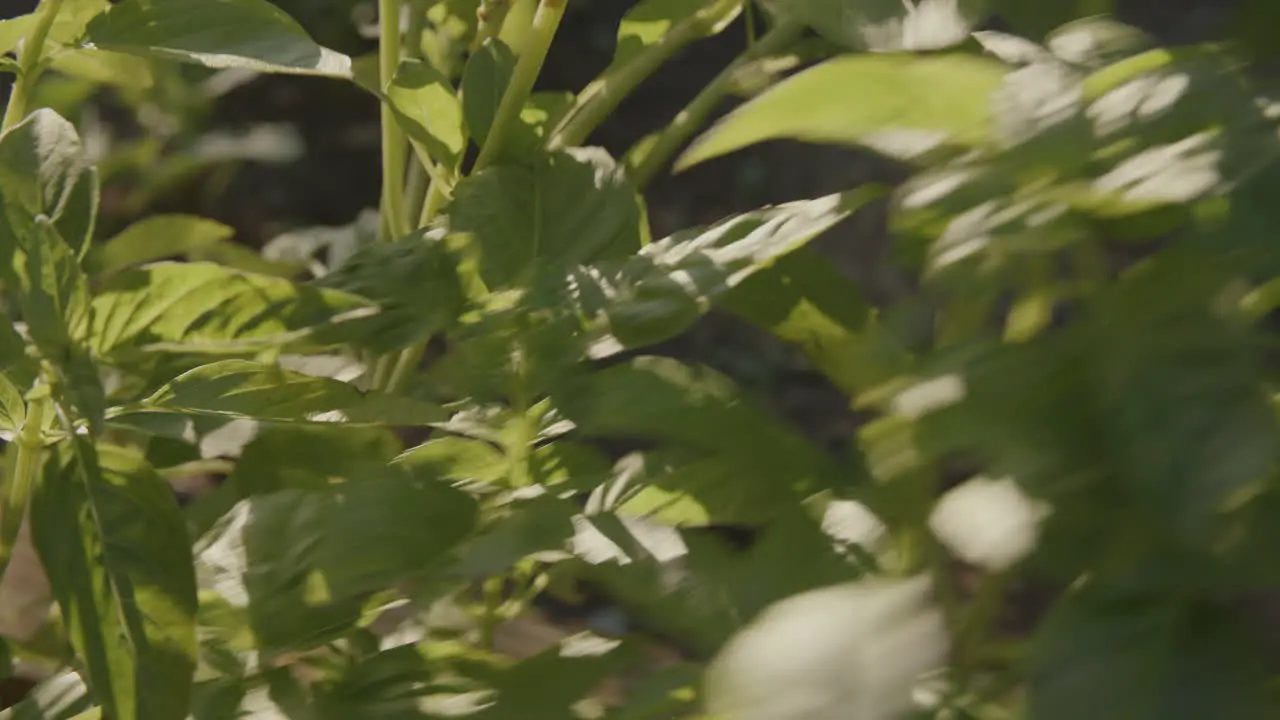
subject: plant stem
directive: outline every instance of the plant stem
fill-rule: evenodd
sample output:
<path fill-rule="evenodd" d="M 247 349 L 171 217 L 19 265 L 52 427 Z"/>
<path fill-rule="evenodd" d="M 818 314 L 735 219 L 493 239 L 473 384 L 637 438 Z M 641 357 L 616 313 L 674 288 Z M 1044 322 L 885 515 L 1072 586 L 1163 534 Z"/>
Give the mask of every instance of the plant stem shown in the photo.
<path fill-rule="evenodd" d="M 382 208 L 387 216 L 385 226 L 392 240 L 403 236 L 409 232 L 407 216 L 405 212 L 405 188 L 407 142 L 389 106 L 384 103 L 381 110 L 382 182 Z M 378 0 L 380 34 L 379 55 L 379 87 L 385 89 L 394 77 L 400 61 L 401 44 L 400 39 L 400 23 L 402 0 Z"/>
<path fill-rule="evenodd" d="M 18 438 L 16 456 L 12 470 L 5 489 L 3 513 L 0 517 L 0 579 L 2 579 L 12 557 L 25 516 L 31 489 L 34 485 L 38 474 L 42 471 L 44 451 L 42 430 L 47 403 L 47 399 L 37 399 L 30 404 Z"/>
<path fill-rule="evenodd" d="M 469 48 L 470 53 L 475 53 L 483 46 L 484 42 L 498 34 L 514 0 L 482 0 L 481 4 L 477 11 L 477 29 Z"/>
<path fill-rule="evenodd" d="M 516 122 L 539 74 L 565 10 L 566 0 L 540 0 L 533 22 L 531 30 L 519 55 L 511 80 L 504 93 L 488 134 L 472 169 L 472 174 L 482 171 L 499 158 L 506 135 L 511 125 Z"/>
<path fill-rule="evenodd" d="M 546 148 L 551 151 L 581 145 L 589 136 L 635 88 L 684 47 L 709 33 L 710 29 L 730 8 L 741 4 L 741 0 L 724 0 L 699 11 L 675 25 L 657 42 L 646 47 L 622 65 L 611 67 L 579 93 L 573 105 L 551 133 Z"/>
<path fill-rule="evenodd" d="M 13 82 L 10 97 L 0 127 L 0 131 L 6 130 L 21 121 L 27 115 L 28 96 L 40 73 L 40 63 L 45 42 L 64 0 L 41 0 L 35 25 L 30 35 L 25 38 L 19 62 L 19 73 Z"/>
<path fill-rule="evenodd" d="M 710 115 L 729 93 L 736 75 L 747 65 L 769 55 L 785 50 L 799 38 L 803 30 L 803 25 L 789 21 L 784 21 L 771 29 L 705 86 L 662 132 L 638 165 L 631 167 L 630 176 L 637 188 L 643 188 L 649 183 L 679 149 L 683 147 L 696 131 L 703 126 Z"/>

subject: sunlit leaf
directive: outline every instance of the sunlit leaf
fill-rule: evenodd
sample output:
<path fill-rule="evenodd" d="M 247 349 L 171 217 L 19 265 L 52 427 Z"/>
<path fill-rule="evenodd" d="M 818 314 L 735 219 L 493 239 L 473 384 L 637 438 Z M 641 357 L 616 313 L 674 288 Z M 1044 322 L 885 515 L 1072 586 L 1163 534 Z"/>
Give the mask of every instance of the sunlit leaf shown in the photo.
<path fill-rule="evenodd" d="M 299 24 L 267 0 L 213 0 L 194 6 L 184 0 L 124 0 L 90 22 L 87 27 L 85 41 L 103 49 L 195 63 L 215 68 L 240 68 L 263 72 L 352 77 L 351 58 L 316 44 Z"/>
<path fill-rule="evenodd" d="M 186 255 L 192 251 L 219 244 L 231 239 L 235 232 L 232 228 L 216 221 L 188 215 L 157 215 L 138 221 L 105 242 L 91 248 L 85 259 L 85 267 L 91 274 L 106 275 L 134 266 L 168 258 Z"/>
<path fill-rule="evenodd" d="M 298 284 L 281 278 L 232 270 L 210 263 L 164 262 L 117 273 L 101 286 L 93 302 L 93 337 L 98 354 L 107 355 L 160 346 L 188 352 L 232 352 L 280 345 L 303 337 L 344 317 L 374 311 L 370 301 L 343 292 Z"/>
<path fill-rule="evenodd" d="M 703 134 L 676 162 L 679 170 L 766 140 L 789 138 L 819 143 L 868 146 L 907 160 L 946 143 L 961 146 L 981 145 L 989 135 L 989 101 L 1005 72 L 1005 66 L 989 58 L 957 54 L 919 56 L 891 54 L 887 55 L 854 55 L 839 57 L 792 76 L 740 107 Z"/>
<path fill-rule="evenodd" d="M 116 410 L 116 414 L 163 412 L 210 415 L 278 422 L 381 424 L 396 426 L 425 425 L 445 419 L 448 414 L 438 406 L 424 401 L 374 392 L 362 392 L 350 384 L 328 378 L 306 375 L 270 364 L 244 360 L 223 360 L 198 367 L 176 378 L 137 405 Z"/>
<path fill-rule="evenodd" d="M 398 121 L 410 138 L 424 146 L 432 160 L 451 170 L 465 147 L 462 109 L 455 91 L 445 76 L 427 63 L 416 60 L 404 60 L 401 64 L 388 87 L 384 90 Z"/>

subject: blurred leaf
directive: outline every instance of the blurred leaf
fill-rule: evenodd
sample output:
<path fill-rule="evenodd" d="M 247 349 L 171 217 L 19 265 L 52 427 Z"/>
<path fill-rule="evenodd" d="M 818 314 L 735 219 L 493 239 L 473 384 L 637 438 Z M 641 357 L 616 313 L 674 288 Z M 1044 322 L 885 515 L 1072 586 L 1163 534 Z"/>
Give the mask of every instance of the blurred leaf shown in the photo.
<path fill-rule="evenodd" d="M 219 244 L 231 239 L 235 232 L 232 228 L 216 221 L 190 215 L 155 215 L 140 220 L 100 245 L 92 247 L 85 259 L 86 270 L 93 275 L 108 275 L 129 267 L 167 258 L 186 255 L 192 251 Z"/>
<path fill-rule="evenodd" d="M 316 283 L 318 287 L 352 293 L 376 302 L 380 308 L 380 313 L 352 322 L 349 331 L 359 337 L 361 345 L 383 352 L 406 347 L 442 331 L 454 324 L 464 307 L 464 297 L 456 259 L 439 233 L 419 231 L 394 242 L 365 245 Z"/>
<path fill-rule="evenodd" d="M 1262 652 L 1255 644 L 1254 632 L 1233 609 L 1206 604 L 1180 603 L 1170 599 L 1111 596 L 1101 589 L 1087 589 L 1070 594 L 1058 604 L 1038 634 L 1031 663 L 1029 714 L 1047 720 L 1074 718 L 1188 720 L 1214 716 L 1245 719 L 1274 717 L 1278 707 L 1264 691 L 1268 674 Z"/>
<path fill-rule="evenodd" d="M 966 146 L 982 145 L 989 135 L 989 101 L 1006 71 L 1004 65 L 991 59 L 961 54 L 919 55 L 854 55 L 835 58 L 786 79 L 734 111 L 706 132 L 677 160 L 679 170 L 766 140 L 790 138 L 809 142 L 869 146 L 906 160 L 945 143 Z M 894 136 L 912 138 L 900 153 L 886 145 Z M 805 113 L 795 113 L 797 107 L 807 108 Z"/>
<path fill-rule="evenodd" d="M 363 596 L 430 567 L 471 531 L 476 519 L 476 505 L 467 495 L 430 476 L 385 469 L 342 484 L 314 490 L 290 489 L 244 499 L 197 544 L 202 586 L 218 592 L 232 607 L 247 608 L 250 623 L 260 648 L 267 653 L 312 647 L 339 633 L 357 619 Z"/>
<path fill-rule="evenodd" d="M 722 455 L 748 469 L 748 476 L 773 485 L 772 493 L 796 493 L 795 499 L 819 488 L 839 487 L 850 481 L 845 469 L 793 429 L 777 419 L 739 391 L 729 379 L 707 368 L 689 366 L 668 358 L 643 357 L 596 372 L 579 380 L 567 381 L 552 391 L 556 406 L 588 436 L 662 440 Z"/>
<path fill-rule="evenodd" d="M 259 72 L 320 75 L 351 79 L 351 58 L 316 44 L 297 22 L 266 0 L 225 0 L 193 6 L 186 0 L 122 0 L 87 25 L 85 41 L 103 49 L 199 64 L 214 68 L 242 68 Z"/>
<path fill-rule="evenodd" d="M 1050 31 L 1078 18 L 1082 18 L 1092 15 L 1100 15 L 1112 12 L 1113 0 L 1059 0 L 1055 2 L 1027 2 L 1023 0 L 992 0 L 990 3 L 994 12 L 1019 35 L 1036 39 L 1042 38 Z"/>
<path fill-rule="evenodd" d="M 465 148 L 462 108 L 455 91 L 446 77 L 430 65 L 421 60 L 402 60 L 390 84 L 384 91 L 397 120 L 409 138 L 423 145 L 433 161 L 450 170 L 454 167 Z"/>
<path fill-rule="evenodd" d="M 77 653 L 83 658 L 95 697 L 114 718 L 144 720 L 186 718 L 196 661 L 195 615 L 197 603 L 189 539 L 169 486 L 135 453 L 108 445 L 96 450 L 88 440 L 77 436 L 61 448 L 57 461 L 49 463 L 31 505 L 32 533 Z"/>
<path fill-rule="evenodd" d="M 508 475 L 510 460 L 494 446 L 484 441 L 461 437 L 446 436 L 432 439 L 423 444 L 405 451 L 394 460 L 397 464 L 416 469 L 421 468 L 457 482 L 478 483 L 485 484 L 498 482 Z"/>
<path fill-rule="evenodd" d="M 639 253 L 623 260 L 585 265 L 570 272 L 567 291 L 579 313 L 595 331 L 594 357 L 602 357 L 608 347 L 599 344 L 607 336 L 617 342 L 617 350 L 655 344 L 685 331 L 710 308 L 714 301 L 846 218 L 883 191 L 878 186 L 866 186 L 860 190 L 767 208 L 727 218 L 708 228 L 688 230 L 645 246 Z"/>
<path fill-rule="evenodd" d="M 400 443 L 390 430 L 378 427 L 334 427 L 299 425 L 276 425 L 264 428 L 244 447 L 227 482 L 240 498 L 269 493 L 288 488 L 317 489 L 326 487 L 336 478 L 359 479 L 361 473 L 373 467 L 384 467 L 397 453 Z"/>
<path fill-rule="evenodd" d="M 281 278 L 233 270 L 211 263 L 164 262 L 119 272 L 104 283 L 93 300 L 94 338 L 97 353 L 108 357 L 142 349 L 175 349 L 185 352 L 238 352 L 275 346 L 313 335 L 316 331 L 363 312 L 373 313 L 370 301 L 340 291 L 297 284 Z"/>
<path fill-rule="evenodd" d="M 447 415 L 439 406 L 423 401 L 375 392 L 362 392 L 350 384 L 328 378 L 305 375 L 270 364 L 245 360 L 223 360 L 198 367 L 179 376 L 138 404 L 116 410 L 115 414 L 166 412 L 201 414 L 276 422 L 340 423 L 416 426 L 425 425 L 445 419 Z"/>
<path fill-rule="evenodd" d="M 641 246 L 646 220 L 634 190 L 622 171 L 603 150 L 596 148 L 577 148 L 549 156 L 534 166 L 504 165 L 489 168 L 458 183 L 449 211 L 450 232 L 471 236 L 470 250 L 478 254 L 481 275 L 490 289 L 511 287 L 539 272 L 555 272 L 592 259 L 624 257 Z"/>
<path fill-rule="evenodd" d="M 406 645 L 383 651 L 363 659 L 347 669 L 333 685 L 325 689 L 317 700 L 318 711 L 323 718 L 368 718 L 372 720 L 417 720 L 425 717 L 419 709 L 420 699 L 431 692 L 432 669 L 425 658 L 414 646 Z"/>
<path fill-rule="evenodd" d="M 918 0 L 914 2 L 903 2 L 899 0 L 765 0 L 765 5 L 781 16 L 804 22 L 832 41 L 850 48 L 875 52 L 920 51 L 938 50 L 958 44 L 966 40 L 973 26 L 985 19 L 988 0 Z"/>
<path fill-rule="evenodd" d="M 463 116 L 471 138 L 479 147 L 484 144 L 502 98 L 514 70 L 516 59 L 515 53 L 498 39 L 489 39 L 483 47 L 469 58 L 464 68 L 461 87 Z"/>

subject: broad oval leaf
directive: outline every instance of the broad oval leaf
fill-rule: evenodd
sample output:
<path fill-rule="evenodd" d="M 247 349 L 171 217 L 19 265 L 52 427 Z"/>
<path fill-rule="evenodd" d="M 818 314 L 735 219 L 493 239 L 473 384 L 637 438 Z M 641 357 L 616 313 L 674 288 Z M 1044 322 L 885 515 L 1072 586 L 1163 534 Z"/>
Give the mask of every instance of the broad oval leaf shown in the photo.
<path fill-rule="evenodd" d="M 84 156 L 82 143 L 74 126 L 52 110 L 41 108 L 0 135 L 0 198 L 8 211 L 0 215 L 0 258 L 8 258 L 26 243 L 33 242 L 35 219 L 41 215 L 47 216 L 78 258 L 85 251 L 94 226 L 98 199 L 97 175 Z M 6 272 L 9 264 L 7 260 L 3 265 Z"/>
<path fill-rule="evenodd" d="M 410 138 L 424 147 L 433 161 L 451 169 L 457 162 L 466 145 L 463 123 L 463 112 L 455 91 L 446 77 L 430 65 L 420 60 L 403 60 L 389 86 L 383 89 L 398 122 Z"/>
<path fill-rule="evenodd" d="M 576 148 L 545 157 L 532 167 L 512 164 L 489 168 L 458 183 L 449 212 L 449 231 L 470 237 L 469 250 L 478 255 L 481 276 L 491 289 L 511 287 L 541 271 L 557 272 L 597 258 L 624 257 L 639 248 L 647 237 L 647 219 L 634 189 L 619 166 L 600 148 Z"/>
<path fill-rule="evenodd" d="M 963 54 L 914 55 L 843 55 L 790 77 L 728 115 L 700 137 L 677 161 L 677 171 L 760 142 L 778 139 L 795 139 L 811 142 L 870 147 L 905 160 L 944 144 L 978 146 L 989 138 L 990 97 L 997 90 L 1006 71 L 1005 66 L 990 58 Z"/>
<path fill-rule="evenodd" d="M 487 137 L 503 95 L 514 71 L 516 56 L 508 46 L 496 39 L 491 39 L 468 59 L 463 72 L 461 86 L 461 100 L 465 123 L 471 137 L 478 145 L 483 145 Z"/>
<path fill-rule="evenodd" d="M 69 631 L 71 642 L 83 661 L 95 697 L 110 717 L 125 720 L 180 720 L 187 716 L 196 661 L 195 619 L 197 604 L 190 540 L 173 495 L 165 481 L 135 452 L 107 445 L 96 449 L 89 440 L 75 435 L 46 466 L 45 476 L 36 491 L 31 504 L 32 534 Z"/>
<path fill-rule="evenodd" d="M 176 349 L 185 352 L 242 352 L 248 349 L 268 347 L 311 336 L 318 330 L 355 316 L 367 316 L 377 310 L 370 301 L 347 293 L 298 284 L 281 278 L 233 270 L 211 263 L 164 262 L 117 273 L 104 284 L 93 301 L 93 338 L 98 354 L 105 356 L 143 349 Z"/>
<path fill-rule="evenodd" d="M 437 405 L 425 401 L 375 392 L 362 392 L 350 384 L 329 378 L 307 375 L 270 364 L 245 360 L 223 360 L 198 367 L 177 377 L 139 404 L 116 410 L 112 418 L 132 413 L 169 412 L 242 418 L 273 422 L 347 423 L 398 426 L 422 426 L 445 420 L 449 414 Z"/>
<path fill-rule="evenodd" d="M 123 0 L 89 22 L 83 41 L 102 49 L 200 64 L 214 68 L 240 68 L 260 72 L 333 76 L 348 79 L 353 77 L 350 57 L 316 44 L 297 22 L 267 0 L 206 0 L 196 3 L 185 0 Z"/>

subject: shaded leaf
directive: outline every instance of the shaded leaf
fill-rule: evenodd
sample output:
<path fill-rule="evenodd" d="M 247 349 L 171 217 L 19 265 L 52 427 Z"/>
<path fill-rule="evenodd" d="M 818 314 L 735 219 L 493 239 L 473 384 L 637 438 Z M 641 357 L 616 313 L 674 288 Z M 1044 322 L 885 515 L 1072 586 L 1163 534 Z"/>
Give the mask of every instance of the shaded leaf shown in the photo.
<path fill-rule="evenodd" d="M 326 487 L 336 478 L 358 479 L 359 475 L 371 467 L 382 467 L 395 457 L 400 445 L 394 434 L 388 429 L 376 427 L 334 427 L 299 425 L 283 425 L 265 427 L 243 449 L 233 471 L 226 480 L 240 498 L 269 493 L 288 488 L 313 489 Z"/>
<path fill-rule="evenodd" d="M 464 295 L 456 261 L 439 232 L 419 231 L 394 242 L 365 245 L 316 284 L 320 287 L 344 291 L 375 301 L 381 309 L 378 314 L 351 322 L 348 332 L 358 336 L 362 345 L 385 353 L 423 340 L 452 326 L 464 308 Z"/>
<path fill-rule="evenodd" d="M 129 413 L 173 412 L 243 418 L 275 422 L 295 422 L 377 424 L 410 426 L 425 425 L 445 419 L 448 414 L 439 406 L 423 401 L 375 392 L 362 392 L 350 384 L 328 378 L 305 375 L 270 364 L 244 360 L 223 360 L 198 367 L 179 376 L 140 403 L 117 411 L 117 416 Z"/>
<path fill-rule="evenodd" d="M 185 0 L 123 0 L 90 22 L 86 29 L 85 41 L 103 49 L 200 64 L 214 68 L 242 68 L 259 72 L 320 75 L 351 79 L 351 58 L 316 44 L 299 24 L 267 0 L 211 0 L 194 6 Z"/>
<path fill-rule="evenodd" d="M 508 46 L 496 39 L 491 39 L 468 59 L 463 72 L 461 87 L 462 110 L 466 126 L 473 141 L 478 145 L 483 145 L 487 137 L 503 95 L 514 71 L 516 56 Z"/>
<path fill-rule="evenodd" d="M 25 404 L 22 393 L 14 386 L 6 376 L 0 374 L 0 430 L 7 431 L 16 431 L 21 428 L 25 415 Z"/>
<path fill-rule="evenodd" d="M 1268 675 L 1263 655 L 1252 632 L 1235 610 L 1208 604 L 1181 604 L 1169 600 L 1111 595 L 1098 587 L 1072 593 L 1054 609 L 1037 637 L 1032 662 L 1028 713 L 1046 720 L 1087 717 L 1101 720 L 1155 718 L 1174 720 L 1219 716 L 1248 720 L 1274 717 L 1277 708 L 1265 688 Z"/>
<path fill-rule="evenodd" d="M 732 458 L 746 468 L 752 468 L 751 476 L 775 484 L 776 492 L 801 493 L 819 488 L 840 486 L 849 481 L 839 464 L 739 391 L 729 379 L 705 367 L 692 367 L 668 358 L 642 357 L 563 384 L 552 392 L 557 407 L 586 435 L 602 437 L 642 438 L 663 440 Z"/>
<path fill-rule="evenodd" d="M 475 503 L 467 495 L 432 477 L 383 468 L 381 472 L 319 490 L 290 489 L 243 499 L 198 544 L 201 586 L 214 590 L 234 608 L 246 609 L 259 647 L 269 653 L 315 646 L 343 631 L 358 617 L 363 596 L 430 567 L 471 531 L 476 515 Z"/>
<path fill-rule="evenodd" d="M 179 720 L 187 716 L 195 665 L 196 643 L 195 632 L 196 596 L 189 539 L 169 486 L 135 453 L 108 445 L 97 449 L 87 440 L 78 436 L 62 447 L 57 460 L 46 465 L 46 473 L 33 498 L 31 512 L 32 534 L 78 655 L 83 659 L 95 697 L 113 718 Z"/>
<path fill-rule="evenodd" d="M 786 138 L 821 143 L 868 146 L 906 160 L 943 144 L 972 146 L 984 144 L 989 134 L 989 101 L 1005 72 L 1005 66 L 989 58 L 958 54 L 918 55 L 852 55 L 835 58 L 792 76 L 740 107 L 703 134 L 676 162 L 679 170 L 763 141 Z M 795 113 L 797 107 L 807 108 L 805 113 Z M 892 144 L 906 141 L 897 149 Z"/>
<path fill-rule="evenodd" d="M 458 183 L 449 212 L 449 231 L 471 237 L 470 250 L 477 254 L 482 278 L 491 289 L 510 287 L 538 271 L 556 272 L 592 259 L 624 256 L 640 247 L 648 225 L 634 190 L 621 169 L 603 150 L 596 148 L 577 148 L 549 156 L 532 167 L 517 165 L 501 165 L 489 168 Z"/>

